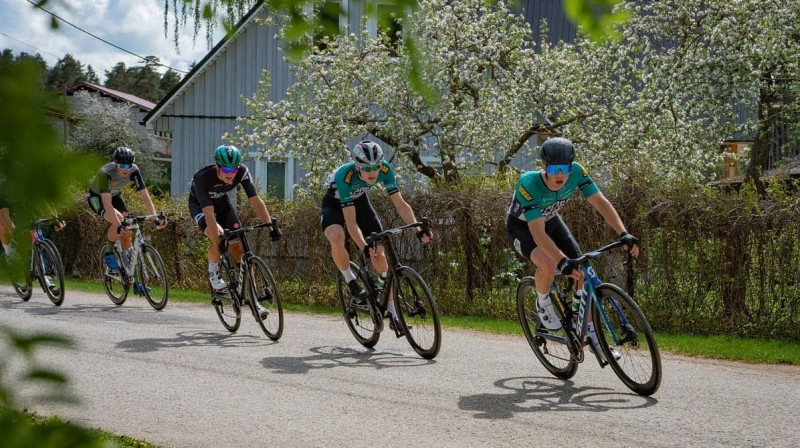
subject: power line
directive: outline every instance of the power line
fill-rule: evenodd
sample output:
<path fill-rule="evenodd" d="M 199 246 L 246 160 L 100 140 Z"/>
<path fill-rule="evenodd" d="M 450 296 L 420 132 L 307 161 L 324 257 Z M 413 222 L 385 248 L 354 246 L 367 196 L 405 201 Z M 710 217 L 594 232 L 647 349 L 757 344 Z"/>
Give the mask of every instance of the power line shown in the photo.
<path fill-rule="evenodd" d="M 26 0 L 32 5 L 44 11 L 52 16 L 82 32 L 119 50 L 144 60 L 148 60 L 146 58 L 130 51 L 106 40 L 70 22 L 30 0 Z M 156 62 L 153 62 L 154 65 L 165 67 L 174 71 L 186 74 L 188 72 L 174 68 L 170 66 Z"/>
<path fill-rule="evenodd" d="M 38 52 L 47 54 L 57 58 L 61 58 L 61 57 L 50 52 L 43 50 L 40 49 L 32 45 L 17 39 L 2 32 L 0 32 L 0 36 L 1 34 L 9 39 L 37 50 Z"/>

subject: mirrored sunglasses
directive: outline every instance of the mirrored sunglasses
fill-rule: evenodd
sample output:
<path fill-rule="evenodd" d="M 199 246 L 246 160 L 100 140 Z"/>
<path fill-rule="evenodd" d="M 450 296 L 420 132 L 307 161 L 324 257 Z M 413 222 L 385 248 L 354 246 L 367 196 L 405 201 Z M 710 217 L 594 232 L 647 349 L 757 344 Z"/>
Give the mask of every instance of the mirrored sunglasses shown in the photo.
<path fill-rule="evenodd" d="M 375 171 L 380 169 L 380 166 L 378 165 L 374 165 L 370 166 L 364 166 L 360 168 L 365 172 L 370 172 Z"/>
<path fill-rule="evenodd" d="M 133 164 L 118 164 L 119 168 L 124 170 L 131 169 L 132 165 Z"/>
<path fill-rule="evenodd" d="M 550 165 L 546 165 L 546 170 L 547 174 L 551 175 L 555 175 L 559 173 L 566 174 L 571 174 L 571 164 L 552 164 Z"/>
<path fill-rule="evenodd" d="M 220 167 L 220 171 L 225 174 L 232 174 L 237 172 L 239 168 L 238 167 Z"/>

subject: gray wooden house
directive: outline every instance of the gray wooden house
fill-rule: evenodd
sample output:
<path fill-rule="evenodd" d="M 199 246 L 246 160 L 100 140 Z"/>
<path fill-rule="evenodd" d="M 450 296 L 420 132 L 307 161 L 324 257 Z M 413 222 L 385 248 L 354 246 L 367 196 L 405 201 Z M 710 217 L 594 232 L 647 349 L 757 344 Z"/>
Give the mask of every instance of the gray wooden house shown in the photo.
<path fill-rule="evenodd" d="M 237 117 L 250 114 L 241 100 L 241 96 L 252 97 L 263 70 L 269 71 L 272 80 L 271 93 L 274 102 L 284 98 L 286 90 L 295 81 L 275 38 L 277 27 L 260 25 L 253 19 L 266 16 L 266 6 L 259 1 L 239 22 L 231 39 L 219 42 L 183 79 L 173 90 L 144 117 L 142 123 L 158 136 L 170 138 L 172 152 L 171 191 L 174 196 L 187 193 L 191 177 L 198 168 L 213 162 L 213 149 L 220 144 L 222 135 L 235 129 Z M 303 175 L 295 160 L 271 161 L 260 158 L 248 158 L 247 162 L 262 190 L 287 199 L 292 197 L 294 183 Z M 573 41 L 576 34 L 575 26 L 565 18 L 561 0 L 522 0 L 521 5 L 537 39 L 540 19 L 547 18 L 550 29 L 550 41 Z M 339 17 L 339 29 L 359 30 L 367 1 L 375 2 L 379 15 L 382 4 L 380 0 L 334 0 L 323 3 L 337 3 L 342 13 Z M 376 21 L 374 17 L 366 19 L 366 28 L 376 34 Z"/>

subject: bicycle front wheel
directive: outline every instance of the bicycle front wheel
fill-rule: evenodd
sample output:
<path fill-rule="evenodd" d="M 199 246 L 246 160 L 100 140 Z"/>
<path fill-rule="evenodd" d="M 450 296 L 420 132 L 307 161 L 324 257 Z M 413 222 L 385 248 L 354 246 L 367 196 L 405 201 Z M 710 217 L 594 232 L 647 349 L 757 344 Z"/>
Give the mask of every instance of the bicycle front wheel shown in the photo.
<path fill-rule="evenodd" d="M 241 305 L 236 290 L 232 286 L 229 270 L 229 265 L 224 256 L 220 262 L 219 271 L 219 275 L 225 282 L 227 286 L 221 290 L 215 290 L 209 281 L 209 286 L 212 296 L 212 303 L 219 318 L 224 327 L 232 333 L 237 331 L 241 322 Z"/>
<path fill-rule="evenodd" d="M 36 242 L 35 247 L 38 258 L 37 262 L 40 275 L 40 280 L 43 289 L 53 304 L 59 306 L 63 303 L 65 295 L 64 284 L 64 268 L 59 254 L 53 242 L 46 240 Z"/>
<path fill-rule="evenodd" d="M 523 331 L 530 346 L 536 356 L 545 368 L 556 377 L 563 379 L 568 379 L 575 375 L 579 364 L 573 359 L 566 343 L 567 334 L 563 328 L 556 330 L 548 330 L 540 323 L 537 311 L 537 302 L 538 294 L 533 277 L 524 277 L 517 289 L 517 312 Z"/>
<path fill-rule="evenodd" d="M 32 276 L 28 265 L 24 268 L 26 272 L 19 278 L 12 278 L 12 284 L 16 292 L 20 298 L 24 301 L 29 301 L 32 296 Z"/>
<path fill-rule="evenodd" d="M 145 243 L 142 248 L 141 257 L 138 264 L 138 277 L 145 298 L 154 309 L 161 310 L 167 305 L 169 289 L 167 278 L 165 265 L 160 255 L 154 247 Z"/>
<path fill-rule="evenodd" d="M 638 394 L 648 396 L 656 392 L 661 384 L 662 368 L 659 350 L 651 328 L 644 314 L 632 298 L 616 285 L 604 283 L 597 287 L 596 292 L 597 300 L 593 309 L 593 319 L 602 351 L 614 371 L 626 386 Z"/>
<path fill-rule="evenodd" d="M 284 321 L 282 305 L 278 286 L 271 271 L 265 261 L 255 255 L 248 260 L 250 272 L 250 303 L 253 314 L 260 327 L 269 339 L 276 341 L 282 336 Z"/>
<path fill-rule="evenodd" d="M 108 267 L 105 260 L 106 252 L 106 247 L 104 243 L 99 252 L 99 261 L 101 276 L 101 281 L 108 296 L 113 303 L 117 305 L 122 305 L 126 300 L 130 287 L 130 283 L 122 271 L 122 258 L 116 248 L 114 252 L 119 269 L 112 269 Z"/>
<path fill-rule="evenodd" d="M 345 321 L 350 331 L 357 341 L 365 347 L 370 348 L 374 347 L 377 343 L 380 337 L 381 329 L 377 322 L 378 320 L 382 326 L 382 316 L 375 316 L 376 312 L 367 298 L 367 303 L 360 304 L 350 295 L 348 287 L 343 275 L 340 272 L 337 276 L 337 292 Z M 357 264 L 350 262 L 350 268 L 355 275 L 361 287 L 372 296 L 373 292 L 367 275 L 361 270 Z"/>
<path fill-rule="evenodd" d="M 422 357 L 426 359 L 432 359 L 438 354 L 441 344 L 441 327 L 439 318 L 438 309 L 427 285 L 418 273 L 410 267 L 402 266 L 397 269 L 393 282 L 396 286 L 393 290 L 396 307 L 401 326 L 403 325 L 406 337 L 413 349 Z"/>

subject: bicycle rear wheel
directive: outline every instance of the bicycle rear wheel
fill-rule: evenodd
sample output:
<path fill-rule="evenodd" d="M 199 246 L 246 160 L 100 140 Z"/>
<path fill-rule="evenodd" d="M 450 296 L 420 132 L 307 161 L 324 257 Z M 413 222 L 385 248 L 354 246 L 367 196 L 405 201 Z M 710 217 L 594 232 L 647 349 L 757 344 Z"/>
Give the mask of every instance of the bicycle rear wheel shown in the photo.
<path fill-rule="evenodd" d="M 573 359 L 566 343 L 567 334 L 563 328 L 556 330 L 548 330 L 540 323 L 537 311 L 537 303 L 538 294 L 533 277 L 525 277 L 517 288 L 517 312 L 523 331 L 530 346 L 536 356 L 545 368 L 556 377 L 563 379 L 568 379 L 575 375 L 579 364 Z"/>
<path fill-rule="evenodd" d="M 114 252 L 119 269 L 112 269 L 108 267 L 105 260 L 106 252 L 106 247 L 104 243 L 99 252 L 99 258 L 101 277 L 101 281 L 108 296 L 113 303 L 117 305 L 121 305 L 126 301 L 130 287 L 130 283 L 122 271 L 122 258 L 116 248 Z"/>
<path fill-rule="evenodd" d="M 350 331 L 357 341 L 362 345 L 369 348 L 374 347 L 377 343 L 380 337 L 380 332 L 382 324 L 382 317 L 379 312 L 376 318 L 376 312 L 369 298 L 366 304 L 358 304 L 351 298 L 347 284 L 342 274 L 340 272 L 337 276 L 337 292 L 345 321 Z M 361 287 L 372 296 L 374 292 L 366 274 L 361 270 L 357 264 L 350 262 L 350 267 Z M 375 321 L 380 318 L 380 325 Z"/>
<path fill-rule="evenodd" d="M 614 371 L 626 386 L 638 394 L 648 396 L 656 392 L 661 384 L 662 368 L 659 350 L 651 328 L 644 314 L 632 298 L 615 285 L 605 283 L 596 288 L 597 301 L 593 309 L 593 319 L 602 351 Z M 615 357 L 611 350 L 612 348 L 619 354 L 619 360 Z"/>
<path fill-rule="evenodd" d="M 37 268 L 40 274 L 40 280 L 43 289 L 53 304 L 59 306 L 63 303 L 65 295 L 64 284 L 64 268 L 59 254 L 54 244 L 48 240 L 43 240 L 35 243 L 35 250 L 38 255 L 37 264 Z M 49 279 L 50 286 L 48 287 L 45 276 Z"/>
<path fill-rule="evenodd" d="M 241 320 L 241 305 L 235 290 L 232 286 L 230 279 L 228 264 L 224 256 L 219 267 L 219 275 L 227 284 L 226 288 L 218 291 L 213 289 L 209 281 L 209 287 L 212 297 L 212 304 L 221 322 L 226 329 L 231 332 L 236 332 L 240 326 Z"/>
<path fill-rule="evenodd" d="M 436 304 L 427 285 L 418 273 L 410 267 L 402 266 L 397 269 L 393 282 L 396 286 L 393 290 L 396 307 L 401 325 L 403 325 L 406 337 L 413 349 L 422 357 L 426 359 L 432 359 L 438 354 L 441 344 L 441 329 L 438 311 Z"/>
<path fill-rule="evenodd" d="M 141 285 L 143 293 L 146 299 L 153 308 L 157 310 L 161 310 L 167 305 L 169 290 L 165 265 L 158 251 L 152 245 L 144 244 L 142 247 L 141 257 L 138 263 L 138 279 Z"/>
<path fill-rule="evenodd" d="M 250 268 L 250 283 L 249 288 L 251 309 L 256 320 L 267 337 L 275 342 L 282 336 L 284 322 L 282 305 L 278 286 L 271 271 L 265 261 L 255 255 L 249 259 L 248 264 Z"/>

